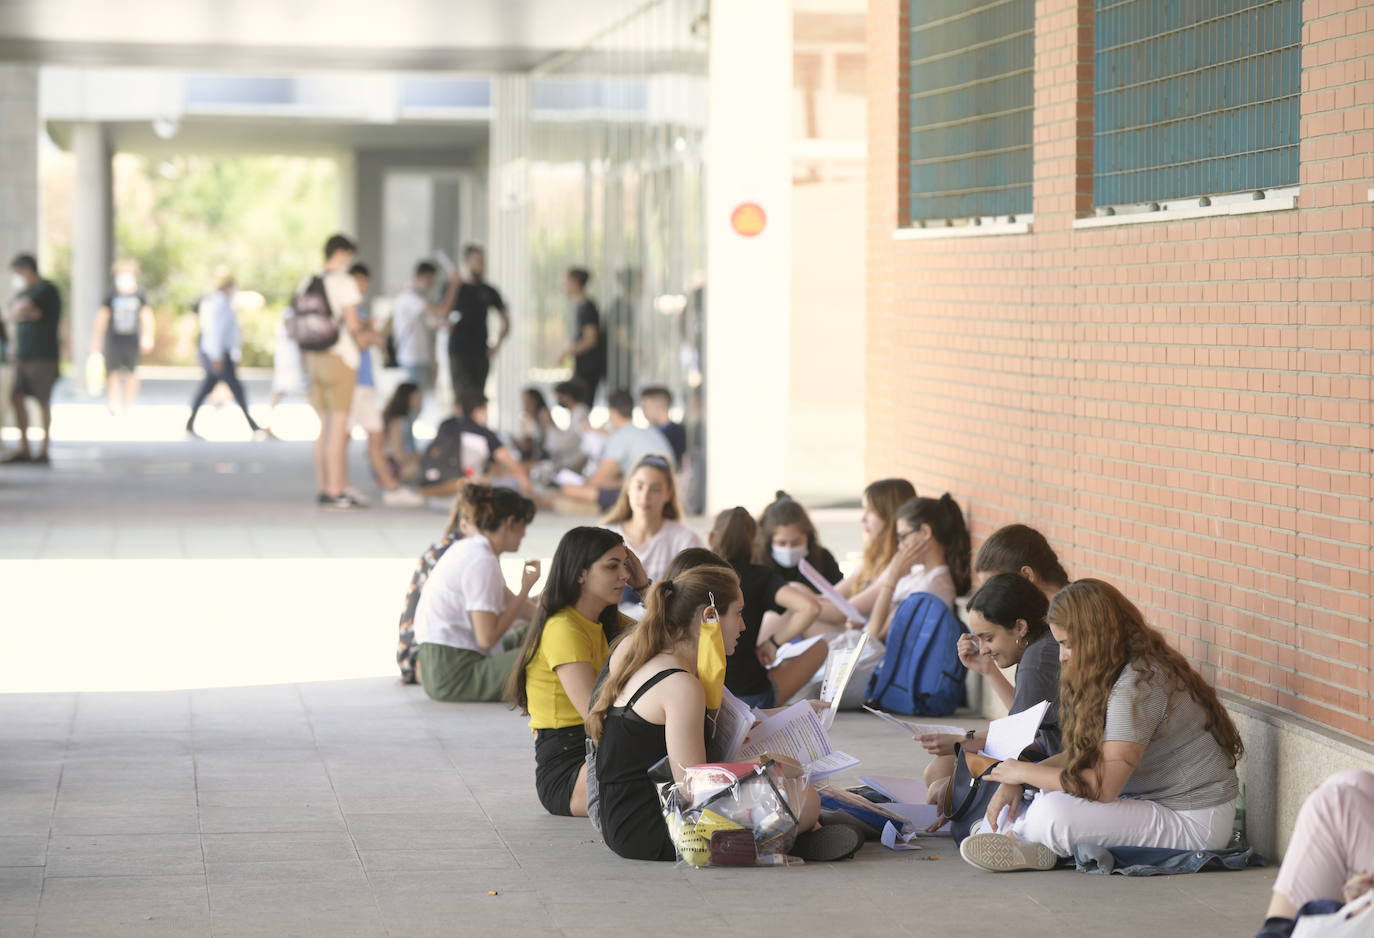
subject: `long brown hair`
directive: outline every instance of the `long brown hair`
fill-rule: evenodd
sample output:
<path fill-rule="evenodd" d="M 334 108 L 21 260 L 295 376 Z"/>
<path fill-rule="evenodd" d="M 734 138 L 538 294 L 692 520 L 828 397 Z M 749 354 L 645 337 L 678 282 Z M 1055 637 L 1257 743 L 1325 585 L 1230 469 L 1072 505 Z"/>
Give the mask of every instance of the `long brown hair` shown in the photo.
<path fill-rule="evenodd" d="M 732 566 L 737 568 L 750 564 L 757 530 L 757 524 L 752 516 L 745 508 L 739 506 L 719 512 L 710 536 L 711 549 Z"/>
<path fill-rule="evenodd" d="M 631 677 L 655 656 L 671 649 L 686 639 L 697 624 L 696 617 L 699 610 L 709 604 L 713 594 L 718 609 L 723 609 L 738 600 L 741 594 L 738 576 L 727 566 L 701 566 L 656 583 L 648 593 L 645 617 L 631 630 L 623 635 L 615 644 L 628 643 L 628 648 L 617 665 L 613 654 L 611 668 L 591 708 L 586 721 L 587 734 L 594 740 L 600 740 L 606 714 Z"/>
<path fill-rule="evenodd" d="M 663 518 L 671 520 L 680 520 L 683 516 L 683 511 L 679 500 L 678 489 L 672 467 L 666 457 L 651 454 L 642 458 L 625 478 L 618 498 L 608 513 L 600 522 L 604 525 L 620 525 L 633 518 L 633 510 L 630 504 L 629 487 L 634 476 L 640 469 L 647 468 L 661 473 L 667 483 L 669 490 L 669 498 L 663 508 Z"/>
<path fill-rule="evenodd" d="M 1029 567 L 1042 582 L 1058 590 L 1069 584 L 1069 578 L 1057 555 L 1042 533 L 1024 524 L 1011 524 L 998 529 L 982 545 L 977 554 L 974 567 L 976 572 L 985 574 L 1020 573 L 1023 567 Z"/>
<path fill-rule="evenodd" d="M 1084 779 L 1083 772 L 1096 769 L 1100 761 L 1109 695 L 1127 663 L 1142 672 L 1142 680 L 1161 681 L 1169 691 L 1185 690 L 1207 713 L 1206 728 L 1235 763 L 1244 752 L 1240 734 L 1213 689 L 1177 650 L 1168 645 L 1161 633 L 1148 625 L 1139 609 L 1111 585 L 1096 579 L 1079 579 L 1059 592 L 1049 606 L 1047 622 L 1067 634 L 1073 651 L 1061 671 L 1060 705 L 1063 716 L 1063 739 L 1067 758 L 1061 777 L 1065 792 L 1092 799 L 1098 795 Z"/>
<path fill-rule="evenodd" d="M 863 561 L 857 576 L 855 587 L 856 592 L 864 588 L 882 573 L 896 551 L 895 521 L 898 509 L 906 502 L 916 497 L 915 487 L 906 479 L 893 478 L 874 481 L 864 491 L 864 498 L 869 508 L 883 520 L 882 529 L 864 546 Z"/>

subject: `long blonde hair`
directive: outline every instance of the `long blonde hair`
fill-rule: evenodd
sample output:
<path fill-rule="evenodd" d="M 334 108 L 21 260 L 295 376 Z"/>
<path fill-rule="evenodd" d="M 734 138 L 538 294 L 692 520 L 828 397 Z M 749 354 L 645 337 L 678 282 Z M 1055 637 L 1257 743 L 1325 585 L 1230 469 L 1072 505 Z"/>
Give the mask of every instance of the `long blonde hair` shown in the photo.
<path fill-rule="evenodd" d="M 1063 715 L 1063 739 L 1067 758 L 1061 777 L 1065 792 L 1092 799 L 1098 795 L 1084 779 L 1084 771 L 1096 769 L 1100 761 L 1109 696 L 1127 663 L 1142 671 L 1142 680 L 1160 680 L 1168 691 L 1184 690 L 1207 712 L 1206 727 L 1234 763 L 1244 753 L 1240 734 L 1213 689 L 1177 650 L 1168 645 L 1161 633 L 1148 625 L 1139 609 L 1111 585 L 1097 579 L 1080 579 L 1062 589 L 1051 602 L 1046 617 L 1049 623 L 1067 634 L 1073 653 L 1061 668 L 1060 704 Z"/>
<path fill-rule="evenodd" d="M 671 464 L 665 457 L 652 454 L 641 458 L 631 472 L 625 477 L 619 496 L 607 515 L 600 522 L 606 526 L 623 524 L 631 519 L 634 513 L 629 500 L 629 487 L 635 474 L 645 468 L 661 473 L 667 483 L 669 490 L 669 498 L 663 508 L 663 518 L 671 520 L 680 520 L 683 516 L 683 511 L 680 503 L 677 484 Z"/>
<path fill-rule="evenodd" d="M 741 594 L 738 576 L 727 566 L 707 565 L 688 570 L 654 585 L 647 596 L 645 617 L 630 631 L 622 635 L 616 644 L 629 643 L 618 664 L 613 651 L 611 668 L 587 716 L 586 731 L 593 740 L 600 740 L 606 714 L 631 677 L 656 655 L 671 650 L 691 635 L 699 610 L 710 603 L 713 594 L 718 609 L 722 610 L 739 599 Z"/>
<path fill-rule="evenodd" d="M 906 502 L 916 497 L 916 490 L 909 481 L 899 478 L 876 480 L 866 488 L 863 494 L 868 508 L 884 521 L 881 530 L 865 544 L 862 562 L 855 585 L 855 592 L 863 589 L 881 574 L 896 552 L 897 547 L 895 530 L 897 511 Z"/>

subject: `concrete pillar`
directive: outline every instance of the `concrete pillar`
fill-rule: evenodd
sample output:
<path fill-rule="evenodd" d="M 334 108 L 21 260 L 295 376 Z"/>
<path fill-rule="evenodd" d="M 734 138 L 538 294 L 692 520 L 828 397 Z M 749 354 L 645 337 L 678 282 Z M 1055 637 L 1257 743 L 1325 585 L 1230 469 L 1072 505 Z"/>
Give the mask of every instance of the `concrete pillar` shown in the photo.
<path fill-rule="evenodd" d="M 2 294 L 8 300 L 9 262 L 18 253 L 38 253 L 38 141 L 39 137 L 38 76 L 36 67 L 21 65 L 0 65 L 0 256 L 6 289 Z"/>
<path fill-rule="evenodd" d="M 463 186 L 460 179 L 439 177 L 432 180 L 431 244 L 426 249 L 438 247 L 448 254 L 451 258 L 458 259 L 462 239 L 471 237 L 471 233 L 460 231 L 463 210 L 461 203 Z"/>
<path fill-rule="evenodd" d="M 72 288 L 66 310 L 69 317 L 72 360 L 81 368 L 91 350 L 90 343 L 95 316 L 109 287 L 113 251 L 112 152 L 105 126 L 97 121 L 72 125 L 72 149 L 76 160 L 72 237 Z"/>
<path fill-rule="evenodd" d="M 529 208 L 529 187 L 527 171 L 530 141 L 530 79 L 523 74 L 499 74 L 492 79 L 492 122 L 489 135 L 488 183 L 489 223 L 487 246 L 488 276 L 506 298 L 512 324 L 510 339 L 494 362 L 494 373 L 486 393 L 493 398 L 492 414 L 502 429 L 513 430 L 518 414 L 519 393 L 526 380 L 531 361 L 529 318 L 530 309 Z"/>
<path fill-rule="evenodd" d="M 787 476 L 790 373 L 791 293 L 791 188 L 792 0 L 713 0 L 710 13 L 709 92 L 710 122 L 705 144 L 707 267 L 705 416 L 708 508 L 767 504 Z M 764 229 L 750 238 L 740 234 L 732 226 L 732 213 L 748 202 L 760 206 L 767 216 Z"/>

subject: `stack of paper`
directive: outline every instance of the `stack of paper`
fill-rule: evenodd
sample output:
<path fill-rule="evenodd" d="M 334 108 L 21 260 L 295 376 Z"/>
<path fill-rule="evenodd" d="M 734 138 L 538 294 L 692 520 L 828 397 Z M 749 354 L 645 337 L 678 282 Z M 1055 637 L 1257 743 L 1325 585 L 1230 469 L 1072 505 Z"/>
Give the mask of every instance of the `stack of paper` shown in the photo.
<path fill-rule="evenodd" d="M 808 771 L 813 779 L 819 779 L 858 765 L 860 760 L 848 754 L 834 749 L 823 724 L 808 701 L 801 701 L 764 720 L 754 727 L 743 744 L 731 758 L 735 760 L 753 759 L 765 754 L 780 755 L 794 759 Z"/>

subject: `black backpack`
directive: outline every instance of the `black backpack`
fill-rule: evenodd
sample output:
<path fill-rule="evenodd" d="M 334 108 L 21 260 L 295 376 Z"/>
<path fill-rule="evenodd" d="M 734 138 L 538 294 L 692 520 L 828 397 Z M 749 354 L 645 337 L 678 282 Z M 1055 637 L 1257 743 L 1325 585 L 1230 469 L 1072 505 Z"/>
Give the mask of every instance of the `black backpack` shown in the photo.
<path fill-rule="evenodd" d="M 340 335 L 339 323 L 331 311 L 322 276 L 314 275 L 294 297 L 285 319 L 286 334 L 304 351 L 324 351 L 334 346 Z"/>

